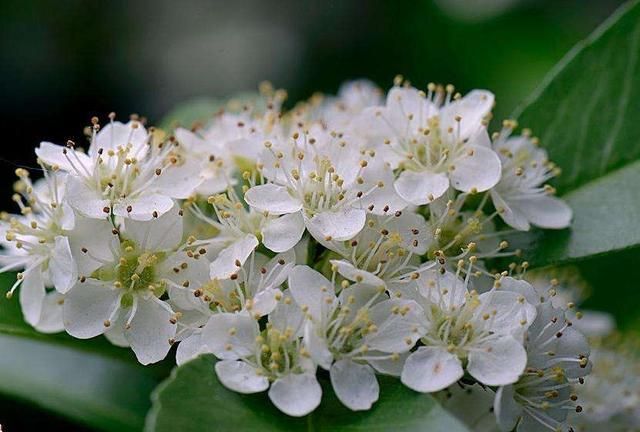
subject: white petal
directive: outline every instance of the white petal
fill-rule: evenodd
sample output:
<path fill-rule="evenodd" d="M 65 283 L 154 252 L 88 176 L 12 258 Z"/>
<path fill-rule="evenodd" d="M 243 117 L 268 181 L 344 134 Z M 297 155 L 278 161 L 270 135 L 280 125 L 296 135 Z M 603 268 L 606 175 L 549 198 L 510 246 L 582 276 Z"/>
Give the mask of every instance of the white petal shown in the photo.
<path fill-rule="evenodd" d="M 294 268 L 289 275 L 288 284 L 290 293 L 297 304 L 303 309 L 308 308 L 308 313 L 316 323 L 322 322 L 324 314 L 331 305 L 326 301 L 335 302 L 336 300 L 333 284 L 320 273 L 307 266 L 298 265 Z"/>
<path fill-rule="evenodd" d="M 348 408 L 355 411 L 370 409 L 374 403 L 378 400 L 379 394 L 379 385 L 373 369 L 369 365 L 356 363 L 349 359 L 343 359 L 336 362 L 331 366 L 330 373 L 331 382 L 335 393 L 339 400 Z"/>
<path fill-rule="evenodd" d="M 407 358 L 401 377 L 402 383 L 413 390 L 425 393 L 429 393 L 445 389 L 463 377 L 464 373 L 460 360 L 454 355 L 448 352 L 445 348 L 431 347 L 421 347 Z"/>
<path fill-rule="evenodd" d="M 421 205 L 426 204 L 443 195 L 449 187 L 449 179 L 445 174 L 433 173 L 425 171 L 418 172 L 410 171 L 403 171 L 394 184 L 395 189 L 401 198 L 415 205 Z"/>
<path fill-rule="evenodd" d="M 162 215 L 166 213 L 174 207 L 174 202 L 170 197 L 156 193 L 147 193 L 131 198 L 126 198 L 119 201 L 114 205 L 113 212 L 117 216 L 138 221 L 150 221 L 154 219 L 154 212 L 158 215 Z"/>
<path fill-rule="evenodd" d="M 99 219 L 106 219 L 108 215 L 103 209 L 110 208 L 111 202 L 102 198 L 101 194 L 88 186 L 83 179 L 74 177 L 69 177 L 67 181 L 67 187 L 65 195 L 70 205 L 81 214 L 90 218 Z"/>
<path fill-rule="evenodd" d="M 333 240 L 338 241 L 349 240 L 356 236 L 364 227 L 366 219 L 366 211 L 361 209 L 353 208 L 348 208 L 331 211 L 325 211 L 317 214 L 305 222 L 307 226 L 314 237 L 319 236 L 323 239 L 331 238 Z"/>
<path fill-rule="evenodd" d="M 181 365 L 203 354 L 210 352 L 207 345 L 202 340 L 200 331 L 193 332 L 193 334 L 179 342 L 176 354 L 176 361 L 177 365 Z"/>
<path fill-rule="evenodd" d="M 478 129 L 482 127 L 482 121 L 492 109 L 495 97 L 491 92 L 484 90 L 473 90 L 467 94 L 462 98 L 447 105 L 441 110 L 441 127 L 444 131 L 452 127 L 455 131 L 458 127 L 457 115 L 461 118 L 459 123 L 460 139 L 464 140 L 476 133 Z"/>
<path fill-rule="evenodd" d="M 274 310 L 278 303 L 276 299 L 282 293 L 279 289 L 268 288 L 257 293 L 253 298 L 253 302 L 252 307 L 250 311 L 254 316 L 264 316 L 270 313 Z"/>
<path fill-rule="evenodd" d="M 522 332 L 526 331 L 533 322 L 537 314 L 536 307 L 527 302 L 523 295 L 516 292 L 493 289 L 482 294 L 478 298 L 483 307 L 476 310 L 474 316 L 474 320 L 486 328 L 490 328 L 493 333 L 512 335 L 522 335 Z M 485 320 L 483 315 L 490 311 L 492 316 L 490 320 Z"/>
<path fill-rule="evenodd" d="M 527 358 L 526 352 L 521 343 L 509 336 L 492 339 L 490 342 L 469 353 L 467 371 L 481 383 L 490 386 L 498 386 L 511 384 L 516 382 L 525 369 Z"/>
<path fill-rule="evenodd" d="M 277 218 L 267 221 L 262 231 L 263 243 L 267 248 L 275 252 L 284 252 L 294 247 L 301 239 L 305 229 L 304 220 L 300 211 L 295 213 L 287 214 Z"/>
<path fill-rule="evenodd" d="M 104 324 L 110 317 L 115 308 L 119 307 L 120 297 L 120 292 L 112 288 L 109 284 L 90 279 L 88 279 L 83 283 L 78 283 L 66 294 L 63 309 L 63 316 L 65 328 L 68 333 L 73 336 L 82 339 L 87 339 L 101 334 L 106 331 Z"/>
<path fill-rule="evenodd" d="M 220 313 L 212 316 L 207 324 L 202 331 L 202 339 L 206 345 L 210 348 L 212 353 L 221 359 L 227 359 L 234 360 L 249 356 L 255 352 L 255 339 L 258 335 L 258 323 L 249 316 L 245 314 Z"/>
<path fill-rule="evenodd" d="M 42 274 L 41 267 L 37 266 L 25 274 L 20 286 L 19 299 L 23 314 L 26 321 L 33 326 L 37 325 L 41 318 L 41 314 L 46 292 Z"/>
<path fill-rule="evenodd" d="M 130 347 L 130 343 L 125 336 L 125 328 L 127 321 L 127 309 L 120 309 L 117 314 L 117 317 L 114 322 L 112 322 L 110 327 L 105 331 L 104 335 L 109 342 L 119 347 Z"/>
<path fill-rule="evenodd" d="M 87 277 L 107 262 L 115 262 L 116 260 L 112 251 L 118 250 L 120 242 L 118 235 L 114 235 L 112 231 L 113 227 L 109 221 L 105 220 L 92 219 L 84 217 L 77 217 L 75 223 L 73 230 L 67 233 L 72 255 L 76 264 L 79 275 Z M 81 252 L 86 248 L 89 253 Z"/>
<path fill-rule="evenodd" d="M 62 170 L 74 174 L 78 174 L 77 170 L 79 170 L 81 174 L 86 174 L 82 167 L 84 166 L 90 169 L 93 167 L 93 163 L 87 155 L 78 151 L 74 152 L 77 154 L 72 155 L 73 150 L 68 150 L 65 147 L 48 142 L 41 142 L 39 147 L 34 150 L 39 159 L 43 161 L 46 165 L 53 166 L 57 166 Z M 67 157 L 63 152 L 67 150 Z"/>
<path fill-rule="evenodd" d="M 34 326 L 39 332 L 50 334 L 51 333 L 57 333 L 63 331 L 64 327 L 62 315 L 63 307 L 63 296 L 55 290 L 46 294 L 42 306 L 40 321 Z"/>
<path fill-rule="evenodd" d="M 371 320 L 377 327 L 376 331 L 368 334 L 365 338 L 366 345 L 373 349 L 390 353 L 398 353 L 405 352 L 411 349 L 415 344 L 426 332 L 427 324 L 423 309 L 415 302 L 410 300 L 390 299 L 381 302 L 372 307 L 369 311 L 369 316 Z M 393 312 L 399 309 L 407 312 L 401 313 Z"/>
<path fill-rule="evenodd" d="M 371 273 L 357 268 L 352 264 L 345 260 L 330 260 L 332 266 L 334 266 L 340 275 L 351 281 L 355 281 L 371 285 L 375 287 L 385 287 L 386 285 L 383 280 Z"/>
<path fill-rule="evenodd" d="M 319 406 L 322 395 L 322 390 L 314 374 L 290 374 L 277 379 L 272 385 L 269 391 L 269 397 L 275 406 L 281 411 L 290 416 L 299 417 L 309 414 Z"/>
<path fill-rule="evenodd" d="M 77 280 L 77 270 L 75 262 L 72 256 L 68 238 L 63 236 L 57 236 L 55 239 L 54 251 L 49 261 L 49 273 L 52 282 L 57 291 L 63 294 L 73 287 Z"/>
<path fill-rule="evenodd" d="M 263 375 L 259 375 L 257 370 L 248 364 L 242 361 L 232 360 L 223 360 L 215 363 L 215 370 L 219 380 L 223 385 L 231 390 L 241 393 L 246 394 L 256 393 L 264 391 L 269 388 L 269 381 L 267 377 Z"/>
<path fill-rule="evenodd" d="M 514 389 L 512 385 L 499 387 L 495 395 L 494 410 L 497 424 L 501 431 L 508 432 L 513 431 L 522 414 L 522 407 L 514 399 Z"/>
<path fill-rule="evenodd" d="M 89 151 L 89 155 L 95 155 L 99 149 L 104 149 L 104 151 L 111 149 L 115 150 L 119 146 L 125 147 L 128 143 L 132 145 L 131 154 L 135 154 L 142 147 L 146 144 L 148 136 L 147 132 L 143 126 L 138 122 L 129 122 L 125 124 L 115 121 L 104 126 L 96 136 L 95 140 L 91 145 Z"/>
<path fill-rule="evenodd" d="M 255 236 L 248 234 L 241 239 L 235 242 L 220 252 L 217 258 L 213 260 L 210 266 L 210 277 L 213 279 L 226 279 L 236 273 L 241 269 L 236 265 L 238 260 L 242 266 L 247 259 L 259 244 Z"/>
<path fill-rule="evenodd" d="M 247 203 L 252 207 L 260 211 L 266 211 L 273 215 L 278 215 L 294 213 L 302 209 L 302 203 L 292 197 L 288 192 L 286 187 L 276 185 L 272 183 L 252 187 L 245 193 L 244 198 Z"/>
<path fill-rule="evenodd" d="M 542 228 L 555 229 L 561 229 L 569 226 L 572 218 L 572 209 L 562 200 L 552 196 L 540 196 L 535 198 L 526 200 L 521 200 L 517 202 L 517 206 L 532 224 Z"/>
<path fill-rule="evenodd" d="M 411 353 L 409 351 L 404 353 L 400 353 L 398 357 L 389 358 L 382 360 L 369 360 L 369 364 L 379 373 L 396 377 L 400 377 L 405 364 L 406 360 Z M 368 354 L 374 356 L 379 352 L 373 351 L 369 351 Z M 386 353 L 378 353 L 383 355 Z"/>
<path fill-rule="evenodd" d="M 175 337 L 177 325 L 171 323 L 172 312 L 160 304 L 160 300 L 152 298 L 145 299 L 139 296 L 137 309 L 129 329 L 125 329 L 125 336 L 129 342 L 139 362 L 144 365 L 157 362 L 165 358 L 171 347 L 169 340 Z"/>
<path fill-rule="evenodd" d="M 320 333 L 324 327 L 315 325 L 309 321 L 305 323 L 304 330 L 304 340 L 305 346 L 314 362 L 324 369 L 329 370 L 334 359 L 332 354 L 327 345 L 327 340 Z"/>
<path fill-rule="evenodd" d="M 494 206 L 505 223 L 518 230 L 523 231 L 528 231 L 530 228 L 530 224 L 525 214 L 518 208 L 514 207 L 507 203 L 500 193 L 493 188 L 490 193 Z"/>
<path fill-rule="evenodd" d="M 470 145 L 465 148 L 465 152 L 453 161 L 454 170 L 450 174 L 451 183 L 454 188 L 464 192 L 469 192 L 475 189 L 479 192 L 488 190 L 497 184 L 500 179 L 502 169 L 500 160 L 497 154 L 491 149 L 486 147 Z"/>
<path fill-rule="evenodd" d="M 170 210 L 166 212 L 159 217 L 147 221 L 143 221 L 132 219 L 125 219 L 123 236 L 128 239 L 134 241 L 139 248 L 144 251 L 161 251 L 173 249 L 179 245 L 182 240 L 183 232 L 183 217 L 179 215 L 180 209 L 176 206 Z"/>
<path fill-rule="evenodd" d="M 511 277 L 504 277 L 500 279 L 500 290 L 513 292 L 522 295 L 526 300 L 526 301 L 532 305 L 536 305 L 540 303 L 540 296 L 529 282 Z"/>

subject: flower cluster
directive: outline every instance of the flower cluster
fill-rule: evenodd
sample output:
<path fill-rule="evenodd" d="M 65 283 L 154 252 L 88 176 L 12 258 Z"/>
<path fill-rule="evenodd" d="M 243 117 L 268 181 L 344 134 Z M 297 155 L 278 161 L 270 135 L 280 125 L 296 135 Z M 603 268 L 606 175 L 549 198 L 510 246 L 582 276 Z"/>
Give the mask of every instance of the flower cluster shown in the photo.
<path fill-rule="evenodd" d="M 208 352 L 219 359 L 214 370 L 224 386 L 242 393 L 267 392 L 274 405 L 290 416 L 304 416 L 320 405 L 322 390 L 317 377 L 326 371 L 338 399 L 351 410 L 369 410 L 379 397 L 377 374 L 396 375 L 403 384 L 419 392 L 439 392 L 457 383 L 474 383 L 496 392 L 495 415 L 502 430 L 530 430 L 532 422 L 556 431 L 576 407 L 573 387 L 590 369 L 587 339 L 571 325 L 573 316 L 523 279 L 527 262 L 516 263 L 521 251 L 510 246 L 510 235 L 536 227 L 557 229 L 569 226 L 572 212 L 547 182 L 560 172 L 528 130 L 514 136 L 515 122 L 505 120 L 499 133 L 488 134 L 494 98 L 490 91 L 474 90 L 462 97 L 453 87 L 429 84 L 424 92 L 398 78 L 387 95 L 367 80 L 344 84 L 337 97 L 315 97 L 286 111 L 282 108 L 285 94 L 266 85 L 255 104 L 233 104 L 194 128 L 150 129 L 137 116 L 122 124 L 112 114 L 104 126 L 96 117 L 87 131 L 87 149 L 70 141 L 63 146 L 44 142 L 35 150 L 44 177 L 33 182 L 25 169 L 19 169 L 14 198 L 21 214 L 2 216 L 3 242 L 2 271 L 20 270 L 8 298 L 17 291 L 26 321 L 42 332 L 65 331 L 78 339 L 105 335 L 114 345 L 130 347 L 143 365 L 163 360 L 175 344 L 178 364 Z M 516 259 L 503 272 L 492 270 L 503 259 Z"/>

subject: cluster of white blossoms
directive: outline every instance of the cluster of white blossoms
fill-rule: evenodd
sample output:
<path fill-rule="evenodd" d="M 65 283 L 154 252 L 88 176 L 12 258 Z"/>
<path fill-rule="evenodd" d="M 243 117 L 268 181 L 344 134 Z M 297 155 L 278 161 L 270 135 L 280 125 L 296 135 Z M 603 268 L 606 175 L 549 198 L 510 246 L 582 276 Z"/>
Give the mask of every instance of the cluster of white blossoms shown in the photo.
<path fill-rule="evenodd" d="M 488 91 L 475 90 L 462 97 L 450 86 L 428 85 L 424 92 L 399 79 L 386 95 L 367 80 L 344 84 L 337 97 L 317 97 L 284 111 L 284 93 L 265 86 L 258 102 L 220 111 L 198 127 L 167 130 L 148 128 L 137 116 L 122 124 L 112 114 L 104 124 L 95 118 L 87 131 L 87 147 L 70 141 L 63 146 L 44 142 L 35 150 L 43 177 L 33 182 L 25 169 L 19 169 L 14 198 L 20 214 L 2 214 L 2 271 L 20 271 L 8 297 L 18 294 L 26 321 L 42 332 L 63 331 L 82 339 L 104 334 L 114 345 L 130 347 L 143 365 L 161 361 L 175 345 L 179 365 L 203 353 L 216 356 L 215 372 L 222 385 L 241 393 L 267 392 L 274 405 L 289 416 L 304 416 L 321 404 L 322 390 L 317 377 L 327 376 L 339 401 L 352 410 L 368 410 L 379 398 L 378 374 L 393 375 L 414 391 L 431 393 L 474 383 L 495 393 L 495 421 L 503 431 L 561 430 L 570 412 L 580 410 L 573 387 L 591 370 L 588 341 L 572 324 L 572 310 L 523 280 L 527 262 L 516 262 L 522 251 L 510 247 L 509 236 L 536 227 L 557 229 L 569 226 L 572 213 L 547 182 L 559 172 L 528 131 L 514 136 L 515 122 L 507 120 L 493 136 L 487 132 L 495 97 Z M 506 258 L 505 272 L 493 269 Z"/>

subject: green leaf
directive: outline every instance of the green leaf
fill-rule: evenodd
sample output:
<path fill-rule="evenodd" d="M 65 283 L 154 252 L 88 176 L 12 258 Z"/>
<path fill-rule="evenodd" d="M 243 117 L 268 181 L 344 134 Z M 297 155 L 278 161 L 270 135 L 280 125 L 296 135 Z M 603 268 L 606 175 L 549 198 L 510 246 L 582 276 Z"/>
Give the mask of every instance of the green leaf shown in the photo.
<path fill-rule="evenodd" d="M 529 258 L 536 266 L 571 261 L 634 247 L 640 244 L 640 226 L 637 221 L 640 214 L 640 203 L 638 187 L 640 176 L 640 164 L 636 162 L 640 157 L 640 93 L 640 2 L 632 1 L 621 8 L 589 37 L 572 49 L 547 77 L 541 86 L 514 115 L 520 124 L 540 133 L 541 143 L 549 152 L 550 158 L 563 169 L 563 173 L 557 180 L 557 187 L 573 208 L 575 219 L 571 229 L 560 232 L 545 232 L 538 240 L 538 245 Z"/>
<path fill-rule="evenodd" d="M 100 430 L 111 431 L 139 431 L 143 426 L 145 414 L 150 405 L 149 395 L 158 381 L 154 373 L 130 362 L 117 360 L 101 355 L 73 349 L 67 346 L 56 345 L 10 336 L 0 335 L 0 393 L 14 398 L 18 398 Z"/>
<path fill-rule="evenodd" d="M 218 382 L 214 370 L 214 357 L 209 355 L 197 359 L 175 369 L 168 380 L 159 386 L 153 395 L 153 407 L 147 418 L 146 432 L 193 432 L 211 429 L 221 430 L 275 432 L 282 431 L 427 431 L 467 432 L 467 428 L 445 411 L 431 396 L 414 392 L 406 388 L 396 379 L 380 376 L 380 399 L 369 412 L 353 412 L 342 406 L 327 383 L 323 381 L 323 399 L 319 409 L 304 418 L 292 418 L 278 411 L 271 403 L 265 393 L 254 395 L 242 395 L 227 389 Z"/>
<path fill-rule="evenodd" d="M 7 300 L 3 296 L 0 305 L 0 392 L 7 397 L 20 399 L 100 430 L 111 431 L 138 431 L 143 427 L 145 414 L 151 405 L 149 396 L 154 387 L 169 373 L 167 364 L 145 367 L 137 363 L 130 350 L 115 347 L 102 337 L 89 340 L 77 340 L 65 334 L 48 335 L 37 332 L 24 322 L 17 299 Z M 14 279 L 14 275 L 4 273 L 0 278 L 0 286 L 9 287 Z"/>

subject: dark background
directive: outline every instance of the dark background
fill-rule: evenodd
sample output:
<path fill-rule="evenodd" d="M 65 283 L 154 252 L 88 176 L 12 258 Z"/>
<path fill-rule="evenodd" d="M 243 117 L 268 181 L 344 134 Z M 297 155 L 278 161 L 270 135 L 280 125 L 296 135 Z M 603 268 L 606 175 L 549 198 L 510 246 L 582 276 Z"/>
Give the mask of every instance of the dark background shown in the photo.
<path fill-rule="evenodd" d="M 463 92 L 473 88 L 489 88 L 498 96 L 495 117 L 502 120 L 529 94 L 564 53 L 600 23 L 622 2 L 617 0 L 529 0 L 299 1 L 295 0 L 167 1 L 1 0 L 0 9 L 0 179 L 4 191 L 0 195 L 1 208 L 13 210 L 10 189 L 16 166 L 36 166 L 32 149 L 42 140 L 63 143 L 70 138 L 82 143 L 82 129 L 93 115 L 104 116 L 113 110 L 124 120 L 131 112 L 147 116 L 153 124 L 177 104 L 195 96 L 224 97 L 243 90 L 253 90 L 261 80 L 270 79 L 276 86 L 288 89 L 291 102 L 310 96 L 314 91 L 335 92 L 344 79 L 367 77 L 387 88 L 396 74 L 402 74 L 420 87 L 431 81 L 454 84 Z M 79 430 L 74 426 L 18 403 L 0 400 L 0 420 L 5 432 L 40 429 Z"/>

